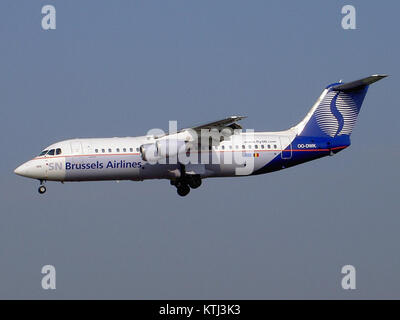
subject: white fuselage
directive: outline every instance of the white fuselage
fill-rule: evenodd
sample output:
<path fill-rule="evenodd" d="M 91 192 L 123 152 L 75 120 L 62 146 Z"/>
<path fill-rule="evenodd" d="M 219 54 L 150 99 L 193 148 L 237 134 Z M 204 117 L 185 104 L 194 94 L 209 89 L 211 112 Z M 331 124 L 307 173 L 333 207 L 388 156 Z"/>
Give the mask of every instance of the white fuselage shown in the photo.
<path fill-rule="evenodd" d="M 18 174 L 35 179 L 54 181 L 86 181 L 109 180 L 177 179 L 182 175 L 180 163 L 158 163 L 154 164 L 144 161 L 140 153 L 140 146 L 147 143 L 151 143 L 155 141 L 152 136 L 141 136 L 139 137 L 79 139 L 66 140 L 51 145 L 45 150 L 61 150 L 57 155 L 55 151 L 42 156 L 38 156 L 20 166 L 14 171 Z M 261 168 L 278 156 L 293 140 L 295 135 L 291 130 L 273 133 L 261 132 L 248 134 L 244 133 L 233 135 L 228 139 L 211 148 L 202 148 L 191 150 L 199 156 L 198 163 L 191 162 L 185 165 L 186 174 L 198 174 L 202 178 L 224 176 L 236 176 L 238 169 L 248 166 L 249 170 L 245 171 L 239 175 L 249 175 Z M 234 159 L 238 154 L 242 157 L 240 162 Z M 290 152 L 286 157 L 292 157 Z"/>

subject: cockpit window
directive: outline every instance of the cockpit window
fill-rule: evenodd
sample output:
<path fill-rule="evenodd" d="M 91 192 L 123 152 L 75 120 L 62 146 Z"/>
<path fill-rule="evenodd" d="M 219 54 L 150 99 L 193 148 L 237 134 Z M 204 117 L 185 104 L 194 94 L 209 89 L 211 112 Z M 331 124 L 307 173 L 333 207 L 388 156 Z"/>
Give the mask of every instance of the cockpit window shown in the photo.
<path fill-rule="evenodd" d="M 44 150 L 38 155 L 41 156 L 45 156 L 43 155 L 47 154 L 48 150 Z"/>
<path fill-rule="evenodd" d="M 56 151 L 56 155 L 60 155 L 62 152 L 61 148 L 57 148 Z"/>
<path fill-rule="evenodd" d="M 54 155 L 55 151 L 55 149 L 51 149 L 48 153 L 48 155 Z"/>

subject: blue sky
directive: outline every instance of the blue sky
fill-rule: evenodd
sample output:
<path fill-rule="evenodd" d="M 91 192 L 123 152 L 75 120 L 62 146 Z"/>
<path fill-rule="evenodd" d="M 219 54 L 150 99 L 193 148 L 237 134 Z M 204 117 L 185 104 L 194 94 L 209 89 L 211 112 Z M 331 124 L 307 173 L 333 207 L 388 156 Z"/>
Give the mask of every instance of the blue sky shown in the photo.
<path fill-rule="evenodd" d="M 398 191 L 399 172 L 398 111 L 397 99 L 400 49 L 398 38 L 400 4 L 395 1 L 368 2 L 364 1 L 201 1 L 7 1 L 0 2 L 0 32 L 1 48 L 0 71 L 0 127 L 3 152 L 0 183 L 1 198 L 0 251 L 0 298 L 131 298 L 135 299 L 190 298 L 246 299 L 289 298 L 400 298 L 400 281 Z M 49 183 L 45 197 L 37 193 L 37 182 L 13 175 L 13 169 L 53 142 L 73 137 L 102 137 L 142 135 L 152 128 L 168 128 L 168 120 L 177 120 L 183 127 L 236 114 L 249 116 L 242 123 L 244 127 L 261 131 L 286 129 L 302 119 L 325 86 L 339 80 L 350 81 L 376 73 L 387 73 L 391 76 L 371 86 L 352 136 L 352 146 L 337 155 L 272 174 L 250 177 L 204 180 L 202 188 L 181 199 L 167 181 L 76 183 Z M 42 291 L 40 269 L 45 264 L 55 265 L 57 272 L 57 291 Z M 353 264 L 357 271 L 357 290 L 341 290 L 341 266 Z M 56 7 L 57 30 L 41 30 L 41 7 L 50 3 Z M 343 30 L 341 8 L 347 4 L 356 6 L 357 30 Z"/>

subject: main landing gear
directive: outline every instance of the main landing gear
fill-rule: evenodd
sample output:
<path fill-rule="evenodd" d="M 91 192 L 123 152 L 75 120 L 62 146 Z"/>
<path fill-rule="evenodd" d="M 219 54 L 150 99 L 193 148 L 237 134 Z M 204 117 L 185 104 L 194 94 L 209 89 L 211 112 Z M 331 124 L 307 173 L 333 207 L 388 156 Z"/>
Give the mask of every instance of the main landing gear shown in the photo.
<path fill-rule="evenodd" d="M 186 184 L 182 184 L 179 186 L 177 186 L 177 192 L 179 195 L 183 197 L 184 196 L 188 195 L 190 191 L 190 187 Z"/>
<path fill-rule="evenodd" d="M 202 181 L 199 175 L 186 175 L 176 180 L 171 180 L 171 185 L 174 185 L 177 189 L 178 196 L 179 195 L 183 197 L 189 194 L 190 190 L 191 189 L 195 189 L 201 186 L 202 182 Z"/>
<path fill-rule="evenodd" d="M 43 182 L 43 180 L 40 180 L 40 185 L 38 189 L 38 191 L 40 194 L 44 194 L 46 192 L 46 188 Z"/>

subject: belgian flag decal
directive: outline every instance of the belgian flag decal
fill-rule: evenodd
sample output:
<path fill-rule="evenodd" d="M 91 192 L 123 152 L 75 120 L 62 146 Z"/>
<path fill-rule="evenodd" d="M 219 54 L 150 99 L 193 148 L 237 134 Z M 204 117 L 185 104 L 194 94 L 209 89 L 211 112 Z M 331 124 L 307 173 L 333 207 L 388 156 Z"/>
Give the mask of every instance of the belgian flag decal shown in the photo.
<path fill-rule="evenodd" d="M 256 158 L 258 158 L 260 154 L 259 153 L 255 153 L 252 155 Z"/>

